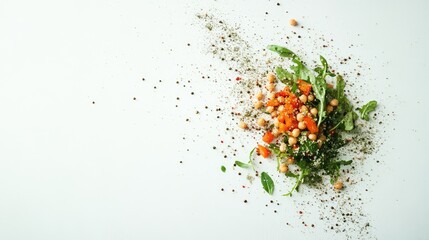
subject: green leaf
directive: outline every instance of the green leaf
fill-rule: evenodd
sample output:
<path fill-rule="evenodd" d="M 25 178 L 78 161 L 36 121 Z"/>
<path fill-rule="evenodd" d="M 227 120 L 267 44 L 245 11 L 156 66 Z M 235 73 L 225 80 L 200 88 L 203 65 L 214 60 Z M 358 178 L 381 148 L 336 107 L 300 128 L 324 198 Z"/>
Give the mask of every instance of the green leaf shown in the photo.
<path fill-rule="evenodd" d="M 320 56 L 320 62 L 322 62 L 323 69 L 318 67 L 315 69 L 313 70 L 316 71 L 320 77 L 321 75 L 324 79 L 326 76 L 335 77 L 335 74 L 330 71 L 329 72 L 329 67 L 328 63 L 324 57 L 322 56 Z"/>
<path fill-rule="evenodd" d="M 377 101 L 371 100 L 373 101 L 370 101 L 361 108 L 358 108 L 359 111 L 361 115 L 361 118 L 367 121 L 369 121 L 369 113 L 376 110 L 377 105 Z"/>
<path fill-rule="evenodd" d="M 238 167 L 245 168 L 249 168 L 253 165 L 245 163 L 239 161 L 235 161 L 235 163 Z"/>
<path fill-rule="evenodd" d="M 276 45 L 268 45 L 268 49 L 279 54 L 279 55 L 283 57 L 292 58 L 296 56 L 297 55 L 290 50 L 284 47 Z"/>
<path fill-rule="evenodd" d="M 295 184 L 289 192 L 285 194 L 282 195 L 285 196 L 290 196 L 291 198 L 293 191 L 297 190 L 296 191 L 298 192 L 300 186 L 303 182 L 305 177 L 310 174 L 310 170 L 303 167 L 301 167 L 301 169 L 302 173 L 297 177 L 295 178 L 297 179 Z"/>
<path fill-rule="evenodd" d="M 295 174 L 290 171 L 289 171 L 284 174 L 288 177 L 290 177 L 298 179 L 299 175 Z"/>
<path fill-rule="evenodd" d="M 312 84 L 312 88 L 314 93 L 316 97 L 319 101 L 318 110 L 319 114 L 318 115 L 318 126 L 319 126 L 326 116 L 325 108 L 326 94 L 326 82 L 324 78 L 320 77 L 315 78 L 312 74 L 310 78 L 310 83 Z"/>
<path fill-rule="evenodd" d="M 221 167 L 221 171 L 224 172 L 226 171 L 226 167 L 222 165 Z"/>
<path fill-rule="evenodd" d="M 345 95 L 344 91 L 345 87 L 345 82 L 342 76 L 341 75 L 337 75 L 336 82 L 336 99 L 340 102 L 344 102 Z"/>
<path fill-rule="evenodd" d="M 277 78 L 283 83 L 287 85 L 291 85 L 291 81 L 293 80 L 293 76 L 292 73 L 288 72 L 287 70 L 282 68 L 283 67 L 278 66 L 275 70 L 276 72 Z"/>
<path fill-rule="evenodd" d="M 265 172 L 262 172 L 261 175 L 261 182 L 265 191 L 269 194 L 272 195 L 274 190 L 274 183 L 270 176 Z"/>
<path fill-rule="evenodd" d="M 353 110 L 349 112 L 348 112 L 345 116 L 343 120 L 344 128 L 345 131 L 349 131 L 353 130 L 355 125 L 354 126 L 354 121 L 357 120 L 358 116 Z"/>

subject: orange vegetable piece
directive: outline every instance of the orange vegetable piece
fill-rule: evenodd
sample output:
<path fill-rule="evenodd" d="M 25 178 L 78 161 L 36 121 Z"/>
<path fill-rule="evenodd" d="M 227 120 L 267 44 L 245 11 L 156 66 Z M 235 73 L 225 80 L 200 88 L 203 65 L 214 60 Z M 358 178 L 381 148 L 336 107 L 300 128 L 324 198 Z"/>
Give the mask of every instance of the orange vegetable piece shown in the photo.
<path fill-rule="evenodd" d="M 261 145 L 258 145 L 257 151 L 262 157 L 267 158 L 269 157 L 271 153 L 269 149 Z"/>
<path fill-rule="evenodd" d="M 312 86 L 311 84 L 306 82 L 306 81 L 300 79 L 297 81 L 298 85 L 298 89 L 305 95 L 309 95 L 311 90 Z"/>
<path fill-rule="evenodd" d="M 283 123 L 279 122 L 278 128 L 278 132 L 281 133 L 283 133 L 287 131 L 286 125 Z"/>
<path fill-rule="evenodd" d="M 285 121 L 285 117 L 284 112 L 281 112 L 278 117 L 278 121 L 281 123 L 284 123 Z"/>
<path fill-rule="evenodd" d="M 292 114 L 296 108 L 291 104 L 290 103 L 286 103 L 284 106 L 284 111 L 288 114 Z"/>
<path fill-rule="evenodd" d="M 287 96 L 287 92 L 283 91 L 280 91 L 275 94 L 276 97 L 280 96 L 285 97 Z"/>
<path fill-rule="evenodd" d="M 271 106 L 275 107 L 280 105 L 280 104 L 277 99 L 272 99 L 268 101 L 266 105 L 267 106 Z"/>
<path fill-rule="evenodd" d="M 274 140 L 275 136 L 273 135 L 271 131 L 267 131 L 264 135 L 262 139 L 262 140 L 268 144 L 269 144 Z"/>
<path fill-rule="evenodd" d="M 293 115 L 287 115 L 287 117 L 285 119 L 285 128 L 288 130 L 292 130 L 298 127 L 298 122 L 294 117 Z"/>
<path fill-rule="evenodd" d="M 303 119 L 303 120 L 305 123 L 310 133 L 316 133 L 318 132 L 318 128 L 316 123 L 311 117 L 307 116 L 306 115 Z"/>

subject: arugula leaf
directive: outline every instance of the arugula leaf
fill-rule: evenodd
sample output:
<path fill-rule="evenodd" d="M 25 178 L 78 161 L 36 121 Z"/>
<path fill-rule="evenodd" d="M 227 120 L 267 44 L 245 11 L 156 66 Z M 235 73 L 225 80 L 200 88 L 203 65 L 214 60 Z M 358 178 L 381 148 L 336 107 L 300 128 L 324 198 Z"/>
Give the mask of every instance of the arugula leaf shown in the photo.
<path fill-rule="evenodd" d="M 341 75 L 337 75 L 336 80 L 336 99 L 340 102 L 344 102 L 345 95 L 344 91 L 345 87 L 345 82 L 342 76 Z"/>
<path fill-rule="evenodd" d="M 292 177 L 298 179 L 299 175 L 295 174 L 290 171 L 289 171 L 284 174 L 288 177 Z"/>
<path fill-rule="evenodd" d="M 376 110 L 377 105 L 377 101 L 373 101 L 375 100 L 371 101 L 370 101 L 361 108 L 358 108 L 359 111 L 361 115 L 361 118 L 367 121 L 369 121 L 369 113 Z"/>
<path fill-rule="evenodd" d="M 334 77 L 335 75 L 335 74 L 329 71 L 329 66 L 326 60 L 323 56 L 320 56 L 320 60 L 322 64 L 323 68 L 324 69 L 320 69 L 323 70 L 318 74 L 323 73 L 321 74 L 324 79 L 325 77 L 328 76 Z"/>
<path fill-rule="evenodd" d="M 238 167 L 245 168 L 250 168 L 251 166 L 251 164 L 244 163 L 240 161 L 235 161 L 235 163 Z"/>
<path fill-rule="evenodd" d="M 354 125 L 354 121 L 357 120 L 358 116 L 353 110 L 349 112 L 345 115 L 345 116 L 343 120 L 344 125 L 344 129 L 345 131 L 349 131 L 353 130 L 355 126 Z"/>
<path fill-rule="evenodd" d="M 289 192 L 285 194 L 282 195 L 285 196 L 290 196 L 291 198 L 293 191 L 297 190 L 296 191 L 298 192 L 300 185 L 304 182 L 304 178 L 311 172 L 307 169 L 302 167 L 301 168 L 302 173 L 297 177 L 294 177 L 298 179 L 297 180 L 295 184 Z"/>
<path fill-rule="evenodd" d="M 312 75 L 310 77 L 310 83 L 312 84 L 312 88 L 316 97 L 319 101 L 318 112 L 318 126 L 319 126 L 326 116 L 325 106 L 326 96 L 326 82 L 324 78 L 318 77 L 317 78 Z"/>
<path fill-rule="evenodd" d="M 270 176 L 265 172 L 262 172 L 261 175 L 261 182 L 265 191 L 271 195 L 273 194 L 274 188 L 274 183 Z"/>
<path fill-rule="evenodd" d="M 291 85 L 291 81 L 293 80 L 293 74 L 289 72 L 285 69 L 281 68 L 283 67 L 277 66 L 275 70 L 276 72 L 277 78 L 283 83 L 287 85 Z"/>
<path fill-rule="evenodd" d="M 284 47 L 283 47 L 276 45 L 268 45 L 268 49 L 277 53 L 281 56 L 284 57 L 291 58 L 293 58 L 297 55 L 294 53 L 290 50 Z"/>
<path fill-rule="evenodd" d="M 226 171 L 226 167 L 222 165 L 221 167 L 221 171 L 224 172 Z"/>

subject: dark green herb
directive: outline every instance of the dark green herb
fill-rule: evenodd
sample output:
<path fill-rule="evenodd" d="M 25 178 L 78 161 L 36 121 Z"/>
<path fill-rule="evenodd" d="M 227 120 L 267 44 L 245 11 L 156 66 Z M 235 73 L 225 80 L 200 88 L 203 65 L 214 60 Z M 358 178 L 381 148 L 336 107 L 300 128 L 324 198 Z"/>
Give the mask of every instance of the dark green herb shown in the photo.
<path fill-rule="evenodd" d="M 221 167 L 221 171 L 224 172 L 226 171 L 226 167 L 222 165 Z"/>
<path fill-rule="evenodd" d="M 361 118 L 367 121 L 369 121 L 369 113 L 376 110 L 377 105 L 377 101 L 373 101 L 375 100 L 371 101 L 370 101 L 361 108 L 356 109 L 359 110 L 360 114 L 361 114 Z"/>
<path fill-rule="evenodd" d="M 262 172 L 261 175 L 261 182 L 265 191 L 269 194 L 272 195 L 274 190 L 274 183 L 270 176 L 265 172 Z"/>

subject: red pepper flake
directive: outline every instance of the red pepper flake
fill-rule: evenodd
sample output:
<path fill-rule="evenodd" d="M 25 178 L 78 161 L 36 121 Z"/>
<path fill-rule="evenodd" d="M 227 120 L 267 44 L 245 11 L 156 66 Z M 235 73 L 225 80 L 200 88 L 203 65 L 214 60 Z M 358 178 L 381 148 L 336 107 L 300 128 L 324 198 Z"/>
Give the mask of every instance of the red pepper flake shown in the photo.
<path fill-rule="evenodd" d="M 243 184 L 242 187 L 242 188 L 246 188 Z"/>
<path fill-rule="evenodd" d="M 221 143 L 224 143 L 223 139 L 222 141 L 221 139 Z"/>
<path fill-rule="evenodd" d="M 236 77 L 237 82 L 238 81 L 241 80 L 241 77 Z"/>
<path fill-rule="evenodd" d="M 299 211 L 299 214 L 303 214 L 303 211 Z"/>

